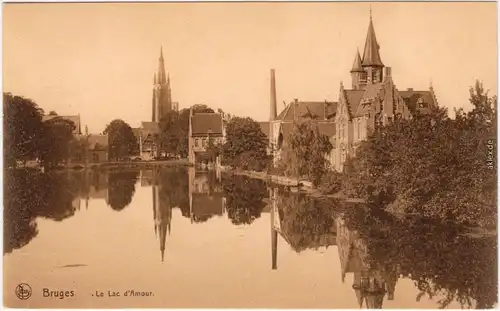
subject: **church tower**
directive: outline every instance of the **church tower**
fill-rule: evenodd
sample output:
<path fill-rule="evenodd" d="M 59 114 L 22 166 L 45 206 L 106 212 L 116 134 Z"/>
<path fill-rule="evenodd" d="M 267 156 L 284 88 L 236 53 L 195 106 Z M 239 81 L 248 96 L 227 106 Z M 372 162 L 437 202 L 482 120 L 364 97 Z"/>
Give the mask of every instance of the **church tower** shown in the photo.
<path fill-rule="evenodd" d="M 359 50 L 357 50 L 356 53 L 352 69 L 351 68 L 352 88 L 355 90 L 362 90 L 366 86 L 367 78 L 366 72 L 364 70 L 362 66 L 362 63 L 360 55 Z"/>
<path fill-rule="evenodd" d="M 380 53 L 379 51 L 380 47 L 377 41 L 373 24 L 371 10 L 370 8 L 370 19 L 369 26 L 364 49 L 363 56 L 361 63 L 362 67 L 366 73 L 366 84 L 373 84 L 382 82 L 383 78 L 382 72 L 384 67 L 384 65 L 381 60 Z"/>
<path fill-rule="evenodd" d="M 162 117 L 168 112 L 173 109 L 172 108 L 171 90 L 170 83 L 170 78 L 166 74 L 163 55 L 162 49 L 161 47 L 159 60 L 158 69 L 154 76 L 153 94 L 152 107 L 152 122 L 159 122 Z"/>

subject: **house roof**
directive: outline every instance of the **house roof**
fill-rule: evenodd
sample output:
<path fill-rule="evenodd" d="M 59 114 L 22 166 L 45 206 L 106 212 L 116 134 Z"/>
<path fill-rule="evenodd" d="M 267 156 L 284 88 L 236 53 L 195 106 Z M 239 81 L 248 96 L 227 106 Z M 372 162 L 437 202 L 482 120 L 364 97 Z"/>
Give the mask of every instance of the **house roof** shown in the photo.
<path fill-rule="evenodd" d="M 318 122 L 317 124 L 320 134 L 327 135 L 325 136 L 331 137 L 335 136 L 336 132 L 336 124 L 332 122 Z"/>
<path fill-rule="evenodd" d="M 141 124 L 141 131 L 154 132 L 158 132 L 159 130 L 159 123 L 157 122 L 146 121 L 142 121 Z"/>
<path fill-rule="evenodd" d="M 223 134 L 223 125 L 222 118 L 221 114 L 217 113 L 195 113 L 191 118 L 192 135 L 213 133 L 211 134 Z"/>
<path fill-rule="evenodd" d="M 62 116 L 64 115 L 45 115 L 41 117 L 43 122 L 59 117 L 63 119 L 68 120 L 73 122 L 75 126 L 75 130 L 72 132 L 75 134 L 81 134 L 81 127 L 80 116 L 78 115 Z"/>
<path fill-rule="evenodd" d="M 265 121 L 263 122 L 258 122 L 261 130 L 266 136 L 267 137 L 269 137 L 270 128 L 269 125 L 270 127 L 270 122 L 265 122 Z"/>
<path fill-rule="evenodd" d="M 306 101 L 308 102 L 300 101 L 294 102 L 288 104 L 285 108 L 278 116 L 275 120 L 288 121 L 293 121 L 296 117 L 297 119 L 304 118 L 311 118 L 319 120 L 323 120 L 334 115 L 336 112 L 338 102 L 333 102 L 331 103 L 323 101 Z"/>
<path fill-rule="evenodd" d="M 403 98 L 409 110 L 413 112 L 418 111 L 422 113 L 426 113 L 430 111 L 430 108 L 436 105 L 433 95 L 430 91 L 421 91 L 407 90 L 405 91 L 399 91 L 400 96 Z M 423 107 L 419 107 L 422 102 Z"/>
<path fill-rule="evenodd" d="M 92 150 L 106 150 L 108 146 L 108 135 L 96 135 L 92 134 L 88 136 L 89 149 Z"/>

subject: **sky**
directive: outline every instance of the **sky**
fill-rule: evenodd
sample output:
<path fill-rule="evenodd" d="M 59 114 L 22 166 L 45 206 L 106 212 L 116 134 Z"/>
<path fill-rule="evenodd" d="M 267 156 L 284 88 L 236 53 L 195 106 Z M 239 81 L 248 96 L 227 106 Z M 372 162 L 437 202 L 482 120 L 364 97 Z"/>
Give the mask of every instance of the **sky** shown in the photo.
<path fill-rule="evenodd" d="M 357 47 L 362 54 L 369 22 L 370 6 L 382 61 L 392 68 L 392 75 L 397 88 L 401 90 L 408 88 L 427 90 L 432 82 L 440 106 L 469 108 L 469 88 L 479 78 L 491 94 L 497 94 L 497 10 L 495 2 L 465 3 L 386 2 L 382 3 L 323 2 L 313 3 L 199 3 L 93 3 L 3 4 L 3 91 L 33 99 L 46 112 L 54 110 L 61 115 L 80 115 L 82 124 L 87 125 L 91 133 L 100 133 L 112 119 L 122 119 L 134 127 L 151 120 L 153 75 L 158 66 L 159 51 L 162 45 L 166 69 L 171 78 L 172 98 L 183 108 L 196 104 L 205 104 L 235 115 L 251 117 L 258 121 L 269 120 L 270 68 L 276 69 L 278 112 L 284 108 L 283 101 L 289 102 L 294 99 L 316 101 L 337 101 L 341 80 L 347 88 L 351 83 L 350 72 Z"/>

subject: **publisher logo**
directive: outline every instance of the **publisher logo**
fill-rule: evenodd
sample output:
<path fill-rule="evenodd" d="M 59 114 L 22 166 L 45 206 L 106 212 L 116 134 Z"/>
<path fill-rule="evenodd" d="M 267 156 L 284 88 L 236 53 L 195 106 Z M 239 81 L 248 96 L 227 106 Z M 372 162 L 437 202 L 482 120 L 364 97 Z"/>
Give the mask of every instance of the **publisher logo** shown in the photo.
<path fill-rule="evenodd" d="M 26 283 L 22 283 L 18 285 L 15 290 L 16 295 L 20 300 L 24 300 L 28 299 L 32 295 L 32 291 L 31 287 L 27 284 Z"/>

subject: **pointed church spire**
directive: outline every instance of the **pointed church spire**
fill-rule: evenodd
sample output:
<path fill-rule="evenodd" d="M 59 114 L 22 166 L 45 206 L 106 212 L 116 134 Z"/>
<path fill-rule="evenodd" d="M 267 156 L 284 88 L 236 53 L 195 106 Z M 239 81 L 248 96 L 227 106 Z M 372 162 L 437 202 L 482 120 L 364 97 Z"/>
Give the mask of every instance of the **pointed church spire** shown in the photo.
<path fill-rule="evenodd" d="M 162 47 L 161 47 L 159 60 L 157 76 L 157 83 L 162 84 L 166 83 L 166 75 L 164 63 Z"/>
<path fill-rule="evenodd" d="M 354 62 L 353 61 L 353 66 L 351 70 L 351 72 L 364 72 L 363 68 L 362 67 L 361 57 L 360 56 L 359 49 L 357 49 Z"/>
<path fill-rule="evenodd" d="M 156 85 L 156 81 L 157 81 L 156 77 L 156 73 L 154 73 L 154 85 Z"/>
<path fill-rule="evenodd" d="M 275 70 L 271 68 L 270 75 L 271 73 L 270 93 L 271 91 L 270 98 L 270 121 L 272 121 L 276 119 L 277 115 L 277 103 L 276 94 L 275 75 Z"/>
<path fill-rule="evenodd" d="M 380 47 L 377 41 L 374 29 L 371 13 L 371 7 L 370 9 L 370 21 L 365 44 L 362 62 L 363 67 L 367 66 L 371 66 L 382 67 L 384 66 L 381 60 L 379 50 Z"/>

